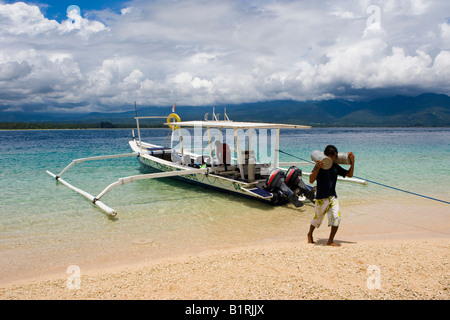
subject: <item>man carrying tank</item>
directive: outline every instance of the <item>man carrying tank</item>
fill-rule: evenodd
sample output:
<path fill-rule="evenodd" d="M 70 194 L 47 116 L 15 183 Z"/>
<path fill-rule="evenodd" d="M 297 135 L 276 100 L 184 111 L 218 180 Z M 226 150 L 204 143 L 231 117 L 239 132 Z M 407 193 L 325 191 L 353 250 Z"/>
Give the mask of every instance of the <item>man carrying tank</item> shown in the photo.
<path fill-rule="evenodd" d="M 321 224 L 325 215 L 328 214 L 328 224 L 331 228 L 330 234 L 327 245 L 339 247 L 341 245 L 334 242 L 334 238 L 339 226 L 341 218 L 339 203 L 335 189 L 338 175 L 345 177 L 353 177 L 355 157 L 352 152 L 347 153 L 350 164 L 349 171 L 343 168 L 335 162 L 338 156 L 338 151 L 336 147 L 332 145 L 328 145 L 324 151 L 325 156 L 329 157 L 333 162 L 333 164 L 329 170 L 322 169 L 324 164 L 322 160 L 318 160 L 309 178 L 311 184 L 317 180 L 317 189 L 315 205 L 315 213 L 314 217 L 311 221 L 310 229 L 307 235 L 308 243 L 314 243 L 313 238 L 313 233 L 314 229 L 320 227 Z"/>

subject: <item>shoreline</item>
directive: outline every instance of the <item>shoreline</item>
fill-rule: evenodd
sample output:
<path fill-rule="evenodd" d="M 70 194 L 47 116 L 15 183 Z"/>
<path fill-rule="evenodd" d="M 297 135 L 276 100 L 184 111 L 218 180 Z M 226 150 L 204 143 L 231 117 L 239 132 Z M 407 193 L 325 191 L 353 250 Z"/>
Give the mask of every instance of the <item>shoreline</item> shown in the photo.
<path fill-rule="evenodd" d="M 306 237 L 309 220 L 303 220 L 296 235 L 288 234 L 284 236 L 241 243 L 226 243 L 221 246 L 194 248 L 188 251 L 156 258 L 137 254 L 133 259 L 106 266 L 98 261 L 80 269 L 80 289 L 68 289 L 67 282 L 73 273 L 66 273 L 66 269 L 58 273 L 43 273 L 36 277 L 14 281 L 0 287 L 0 299 L 7 299 L 183 299 L 351 299 L 450 299 L 450 267 L 448 263 L 450 248 L 450 216 L 445 212 L 447 205 L 408 199 L 394 203 L 343 203 L 344 217 L 335 240 L 343 246 L 336 248 L 326 246 L 329 230 L 325 220 L 323 225 L 315 231 L 314 238 L 317 244 L 308 244 Z M 381 280 L 379 289 L 369 289 L 367 282 L 371 265 L 379 268 Z M 151 250 L 154 246 L 145 243 L 139 246 L 140 250 Z"/>
<path fill-rule="evenodd" d="M 352 126 L 336 125 L 337 126 L 327 125 L 322 126 L 320 125 L 314 125 L 314 128 L 324 129 L 328 128 L 357 129 L 362 128 L 381 129 L 385 128 L 394 129 L 422 129 L 449 129 L 450 125 L 448 126 L 397 126 L 399 125 L 389 126 L 382 125 L 378 126 L 360 126 L 356 125 Z M 0 131 L 21 131 L 58 130 L 120 130 L 124 129 L 129 130 L 136 130 L 136 126 L 131 123 L 129 127 L 127 126 L 121 127 L 122 124 L 116 124 L 120 127 L 103 127 L 90 127 L 68 128 L 62 128 L 64 127 L 56 128 L 17 128 L 0 128 Z M 139 129 L 168 129 L 163 126 L 152 126 L 146 127 L 144 126 Z M 76 123 L 68 125 L 77 125 Z"/>
<path fill-rule="evenodd" d="M 235 300 L 257 300 L 352 299 L 431 299 L 448 300 L 450 296 L 450 279 L 448 259 L 450 239 L 436 238 L 415 240 L 368 240 L 356 243 L 337 240 L 343 247 L 335 248 L 325 245 L 327 239 L 320 239 L 315 245 L 293 241 L 281 241 L 269 244 L 245 246 L 236 248 L 203 252 L 194 256 L 186 255 L 105 270 L 90 270 L 79 277 L 79 288 L 76 288 L 76 281 L 71 281 L 68 274 L 57 278 L 36 280 L 0 288 L 0 298 L 16 300 L 29 299 L 59 300 L 124 299 L 139 299 L 202 300 L 206 299 Z"/>

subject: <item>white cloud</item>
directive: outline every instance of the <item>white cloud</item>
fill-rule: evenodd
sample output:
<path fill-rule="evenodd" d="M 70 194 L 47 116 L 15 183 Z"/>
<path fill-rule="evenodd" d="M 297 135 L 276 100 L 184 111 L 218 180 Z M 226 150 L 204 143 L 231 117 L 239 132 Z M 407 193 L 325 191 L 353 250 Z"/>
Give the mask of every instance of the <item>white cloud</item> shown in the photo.
<path fill-rule="evenodd" d="M 381 1 L 385 12 L 394 14 L 395 15 L 410 15 L 419 16 L 425 14 L 433 5 L 433 0 L 387 0 L 385 1 Z"/>
<path fill-rule="evenodd" d="M 410 87 L 417 92 L 435 91 L 450 94 L 449 68 L 450 56 L 448 15 L 450 4 L 444 0 L 431 1 L 419 0 L 379 0 L 375 8 L 379 7 L 379 16 L 374 15 L 371 1 L 255 1 L 208 1 L 204 0 L 176 1 L 157 0 L 153 1 L 135 0 L 127 3 L 119 14 L 106 11 L 82 17 L 78 11 L 71 11 L 62 23 L 44 17 L 38 7 L 22 3 L 0 4 L 0 108 L 18 108 L 23 107 L 47 109 L 57 108 L 100 111 L 121 109 L 136 100 L 141 105 L 199 104 L 236 103 L 275 99 L 320 99 L 334 97 L 363 97 L 367 94 L 375 96 L 384 90 L 403 92 Z"/>
<path fill-rule="evenodd" d="M 25 35 L 31 37 L 50 35 L 54 36 L 57 33 L 66 33 L 77 29 L 80 36 L 86 37 L 93 33 L 104 31 L 106 28 L 103 23 L 96 21 L 91 21 L 82 17 L 77 10 L 73 10 L 66 14 L 68 19 L 59 24 L 57 21 L 47 19 L 40 11 L 39 7 L 26 4 L 22 2 L 18 2 L 11 4 L 0 4 L 0 30 L 6 35 L 20 36 Z"/>
<path fill-rule="evenodd" d="M 59 25 L 59 29 L 62 33 L 69 32 L 75 30 L 79 30 L 79 35 L 85 38 L 89 37 L 89 35 L 103 31 L 107 29 L 103 23 L 96 21 L 91 21 L 82 17 L 79 11 L 75 9 L 68 11 L 67 15 L 68 19 L 64 21 Z"/>
<path fill-rule="evenodd" d="M 450 51 L 442 51 L 436 57 L 434 61 L 432 75 L 437 77 L 440 81 L 438 82 L 443 84 L 446 86 L 449 82 L 450 84 Z M 449 88 L 447 87 L 443 87 L 447 90 Z"/>
<path fill-rule="evenodd" d="M 123 8 L 121 9 L 121 13 L 122 15 L 129 14 L 131 11 L 132 13 L 133 8 L 131 7 L 125 7 L 127 8 Z"/>
<path fill-rule="evenodd" d="M 58 23 L 55 21 L 46 19 L 40 11 L 40 9 L 36 6 L 30 6 L 22 2 L 18 2 L 13 4 L 0 4 L 0 30 L 3 34 L 22 35 L 34 36 L 54 30 L 58 28 Z"/>
<path fill-rule="evenodd" d="M 448 23 L 442 23 L 440 26 L 441 34 L 442 38 L 447 41 L 450 41 L 450 24 Z"/>

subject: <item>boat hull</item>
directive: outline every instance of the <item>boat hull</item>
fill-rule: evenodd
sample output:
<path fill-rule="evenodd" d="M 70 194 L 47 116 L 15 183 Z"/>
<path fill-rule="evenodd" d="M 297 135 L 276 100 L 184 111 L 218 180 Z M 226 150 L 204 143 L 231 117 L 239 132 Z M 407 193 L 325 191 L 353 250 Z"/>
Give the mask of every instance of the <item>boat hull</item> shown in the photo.
<path fill-rule="evenodd" d="M 210 189 L 261 201 L 268 204 L 272 204 L 272 194 L 251 184 L 214 173 L 214 172 L 207 174 L 201 172 L 183 175 L 179 175 L 170 178 L 187 183 L 204 187 Z M 132 150 L 138 154 L 138 160 L 142 165 L 155 171 L 164 172 L 170 172 L 193 169 L 192 167 L 169 161 L 168 150 L 170 154 L 172 149 L 166 149 L 160 146 L 147 143 L 142 143 L 142 150 L 139 146 L 137 141 L 134 139 L 128 142 Z M 212 172 L 217 167 L 210 167 Z M 154 150 L 157 150 L 157 155 Z"/>
<path fill-rule="evenodd" d="M 171 179 L 194 185 L 203 187 L 208 189 L 235 195 L 249 199 L 257 200 L 267 204 L 273 204 L 270 199 L 266 199 L 254 196 L 242 190 L 242 185 L 238 182 L 231 181 L 231 179 L 225 179 L 219 176 L 211 174 L 207 175 L 200 173 L 198 174 L 192 174 L 181 176 L 171 177 Z M 178 169 L 172 166 L 150 159 L 144 156 L 138 156 L 138 161 L 145 167 L 158 172 L 170 172 Z"/>

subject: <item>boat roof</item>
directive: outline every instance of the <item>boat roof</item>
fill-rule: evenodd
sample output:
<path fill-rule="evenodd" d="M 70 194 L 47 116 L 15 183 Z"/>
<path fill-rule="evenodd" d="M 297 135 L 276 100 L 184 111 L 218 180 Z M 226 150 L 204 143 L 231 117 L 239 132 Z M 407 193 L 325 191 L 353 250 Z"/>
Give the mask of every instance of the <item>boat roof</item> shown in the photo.
<path fill-rule="evenodd" d="M 174 125 L 182 127 L 210 127 L 221 128 L 244 129 L 280 129 L 284 128 L 289 129 L 309 129 L 312 127 L 310 126 L 290 124 L 266 123 L 248 122 L 222 121 L 185 121 L 165 123 L 165 125 Z"/>

